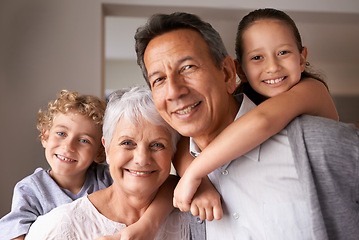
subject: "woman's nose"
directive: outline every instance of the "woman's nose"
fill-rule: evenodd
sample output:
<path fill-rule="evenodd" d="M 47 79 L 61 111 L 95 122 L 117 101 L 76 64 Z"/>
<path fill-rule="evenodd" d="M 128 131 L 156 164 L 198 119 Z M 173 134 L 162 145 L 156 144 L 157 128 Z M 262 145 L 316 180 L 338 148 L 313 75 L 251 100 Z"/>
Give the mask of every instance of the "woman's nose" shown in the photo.
<path fill-rule="evenodd" d="M 139 165 L 140 166 L 145 166 L 150 165 L 152 160 L 151 159 L 151 155 L 149 150 L 144 147 L 139 147 L 135 150 L 134 159 L 135 163 Z"/>

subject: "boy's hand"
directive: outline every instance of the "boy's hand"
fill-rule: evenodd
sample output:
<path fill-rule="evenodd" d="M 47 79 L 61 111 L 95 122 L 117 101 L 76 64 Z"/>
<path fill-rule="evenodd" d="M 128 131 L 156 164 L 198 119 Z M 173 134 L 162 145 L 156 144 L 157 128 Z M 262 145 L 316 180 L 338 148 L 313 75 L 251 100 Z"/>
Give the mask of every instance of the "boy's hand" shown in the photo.
<path fill-rule="evenodd" d="M 189 174 L 185 174 L 188 172 L 185 172 L 185 173 L 180 179 L 174 191 L 173 204 L 174 207 L 178 208 L 182 211 L 185 212 L 190 211 L 192 199 L 198 188 L 201 183 L 201 179 L 191 177 L 191 175 Z"/>

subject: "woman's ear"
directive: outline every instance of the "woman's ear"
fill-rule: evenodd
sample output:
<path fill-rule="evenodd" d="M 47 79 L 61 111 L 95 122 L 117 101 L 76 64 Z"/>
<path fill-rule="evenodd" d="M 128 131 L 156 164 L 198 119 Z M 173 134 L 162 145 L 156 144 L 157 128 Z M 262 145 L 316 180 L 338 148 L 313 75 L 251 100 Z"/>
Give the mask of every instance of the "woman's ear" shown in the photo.
<path fill-rule="evenodd" d="M 102 137 L 101 140 L 104 150 L 104 152 L 103 153 L 106 160 L 107 164 L 110 164 L 110 161 L 108 157 L 107 156 L 107 150 L 104 137 Z"/>
<path fill-rule="evenodd" d="M 306 61 L 308 52 L 307 47 L 304 46 L 302 51 L 300 55 L 300 65 L 301 71 L 302 73 L 305 69 L 307 61 L 306 63 Z"/>
<path fill-rule="evenodd" d="M 234 60 L 236 68 L 237 75 L 240 79 L 240 82 L 243 83 L 247 82 L 248 81 L 244 72 L 242 66 L 238 61 L 237 59 L 235 60 Z"/>
<path fill-rule="evenodd" d="M 223 64 L 223 70 L 225 74 L 225 82 L 227 86 L 227 90 L 229 94 L 232 94 L 234 91 L 236 87 L 236 72 L 234 60 L 229 56 L 228 56 L 224 59 Z"/>

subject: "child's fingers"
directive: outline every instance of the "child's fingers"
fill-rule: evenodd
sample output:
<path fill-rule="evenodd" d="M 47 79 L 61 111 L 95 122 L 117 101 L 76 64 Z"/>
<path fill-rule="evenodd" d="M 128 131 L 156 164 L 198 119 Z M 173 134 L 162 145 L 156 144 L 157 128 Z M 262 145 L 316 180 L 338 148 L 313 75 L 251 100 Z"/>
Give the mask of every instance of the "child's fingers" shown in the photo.
<path fill-rule="evenodd" d="M 223 211 L 221 205 L 222 204 L 218 204 L 214 206 L 213 211 L 214 219 L 219 220 L 223 217 Z"/>
<path fill-rule="evenodd" d="M 192 204 L 190 208 L 190 210 L 193 216 L 198 216 L 199 214 L 199 208 L 194 204 Z"/>

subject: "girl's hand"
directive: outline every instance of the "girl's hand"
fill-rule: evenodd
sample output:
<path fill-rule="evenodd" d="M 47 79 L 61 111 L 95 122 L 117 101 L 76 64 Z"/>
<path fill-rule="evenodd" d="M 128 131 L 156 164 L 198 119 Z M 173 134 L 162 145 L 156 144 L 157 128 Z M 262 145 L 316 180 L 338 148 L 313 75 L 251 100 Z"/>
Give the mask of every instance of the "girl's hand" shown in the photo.
<path fill-rule="evenodd" d="M 202 178 L 202 182 L 197 191 L 192 201 L 190 210 L 193 216 L 198 216 L 202 220 L 212 221 L 214 219 L 219 220 L 223 217 L 223 212 L 221 204 L 221 199 L 220 195 L 214 187 L 208 178 L 208 177 Z"/>
<path fill-rule="evenodd" d="M 173 204 L 173 206 L 180 209 L 181 211 L 185 212 L 190 211 L 192 199 L 201 183 L 201 179 L 199 178 L 194 178 L 189 174 L 187 174 L 187 170 L 179 181 L 174 191 Z"/>

